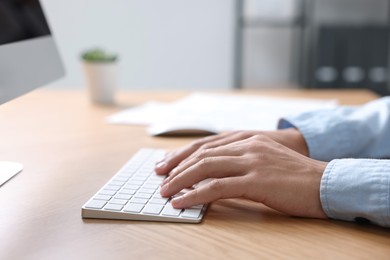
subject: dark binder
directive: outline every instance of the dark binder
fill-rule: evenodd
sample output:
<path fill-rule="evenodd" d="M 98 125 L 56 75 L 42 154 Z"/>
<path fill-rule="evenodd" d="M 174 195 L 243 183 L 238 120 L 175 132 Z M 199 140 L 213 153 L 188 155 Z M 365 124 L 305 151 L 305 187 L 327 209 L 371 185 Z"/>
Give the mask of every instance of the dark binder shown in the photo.
<path fill-rule="evenodd" d="M 366 70 L 367 76 L 367 87 L 381 95 L 389 95 L 390 91 L 389 86 L 389 48 L 390 47 L 389 40 L 389 29 L 385 26 L 372 26 L 367 28 L 367 35 L 366 39 L 367 43 L 367 48 L 366 52 L 367 58 Z"/>
<path fill-rule="evenodd" d="M 344 44 L 342 52 L 340 54 L 342 58 L 341 77 L 341 83 L 342 87 L 347 88 L 366 88 L 366 79 L 367 77 L 365 68 L 367 63 L 366 58 L 366 54 L 368 50 L 365 45 L 366 45 L 366 29 L 361 27 L 352 27 L 345 27 L 340 29 L 344 37 Z"/>
<path fill-rule="evenodd" d="M 321 26 L 318 31 L 318 38 L 316 51 L 316 55 L 313 74 L 314 72 L 314 86 L 321 88 L 334 88 L 340 86 L 340 61 L 339 50 L 341 45 L 341 41 L 339 31 L 337 27 L 333 26 Z"/>

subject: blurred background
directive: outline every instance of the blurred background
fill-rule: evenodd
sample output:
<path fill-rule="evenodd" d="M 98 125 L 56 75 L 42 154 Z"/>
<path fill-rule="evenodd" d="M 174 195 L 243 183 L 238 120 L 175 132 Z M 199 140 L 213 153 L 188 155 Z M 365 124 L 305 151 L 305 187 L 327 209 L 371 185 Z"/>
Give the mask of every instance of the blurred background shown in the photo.
<path fill-rule="evenodd" d="M 169 0 L 160 1 L 144 0 L 115 0 L 111 1 L 99 0 L 43 0 L 42 2 L 50 23 L 67 70 L 66 77 L 54 83 L 53 87 L 82 87 L 84 82 L 80 61 L 80 53 L 89 48 L 100 47 L 119 54 L 120 64 L 120 87 L 124 89 L 163 89 L 208 90 L 248 87 L 262 88 L 273 87 L 340 88 L 369 88 L 382 95 L 390 94 L 388 77 L 390 0 Z"/>

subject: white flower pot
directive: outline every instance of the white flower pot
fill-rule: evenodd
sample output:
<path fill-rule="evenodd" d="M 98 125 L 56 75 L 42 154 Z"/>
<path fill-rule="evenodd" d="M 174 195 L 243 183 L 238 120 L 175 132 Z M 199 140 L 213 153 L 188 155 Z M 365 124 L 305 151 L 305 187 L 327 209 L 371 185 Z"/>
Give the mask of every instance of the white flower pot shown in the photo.
<path fill-rule="evenodd" d="M 85 62 L 84 60 L 83 64 L 86 82 L 89 94 L 92 101 L 96 103 L 109 105 L 115 103 L 115 93 L 117 85 L 118 70 L 118 66 L 116 62 L 106 62 L 108 63 L 100 62 L 102 63 L 94 62 Z"/>

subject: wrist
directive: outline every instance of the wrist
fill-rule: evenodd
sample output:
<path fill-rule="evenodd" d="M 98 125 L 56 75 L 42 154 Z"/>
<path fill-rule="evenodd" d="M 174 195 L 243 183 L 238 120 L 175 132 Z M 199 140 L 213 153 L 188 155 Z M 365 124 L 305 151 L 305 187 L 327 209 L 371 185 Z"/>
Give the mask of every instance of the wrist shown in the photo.
<path fill-rule="evenodd" d="M 315 163 L 313 171 L 313 178 L 314 176 L 312 187 L 314 188 L 312 192 L 313 192 L 313 198 L 315 198 L 315 203 L 314 203 L 312 208 L 313 212 L 312 213 L 312 217 L 319 218 L 327 218 L 327 216 L 324 211 L 322 205 L 320 197 L 321 182 L 322 178 L 323 175 L 328 163 L 314 160 Z"/>
<path fill-rule="evenodd" d="M 286 131 L 289 131 L 292 137 L 291 141 L 292 140 L 293 140 L 295 145 L 296 145 L 296 151 L 306 156 L 309 156 L 309 152 L 307 144 L 305 139 L 304 138 L 304 137 L 298 129 L 294 128 L 289 128 L 291 129 L 286 129 Z"/>
<path fill-rule="evenodd" d="M 299 153 L 305 156 L 309 156 L 309 152 L 308 147 L 306 141 L 301 133 L 298 129 L 294 128 L 288 128 L 284 129 L 275 131 L 275 136 L 274 140 Z"/>

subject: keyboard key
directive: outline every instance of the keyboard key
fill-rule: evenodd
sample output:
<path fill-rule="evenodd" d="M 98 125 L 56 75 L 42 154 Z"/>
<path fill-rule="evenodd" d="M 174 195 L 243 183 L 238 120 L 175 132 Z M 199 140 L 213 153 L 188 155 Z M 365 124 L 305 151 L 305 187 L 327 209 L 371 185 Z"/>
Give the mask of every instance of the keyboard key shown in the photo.
<path fill-rule="evenodd" d="M 148 189 L 155 190 L 161 185 L 157 184 L 145 184 L 142 188 Z"/>
<path fill-rule="evenodd" d="M 143 193 L 150 194 L 152 195 L 155 191 L 156 189 L 141 188 L 139 191 L 139 193 Z"/>
<path fill-rule="evenodd" d="M 143 185 L 144 183 L 144 181 L 136 180 L 134 180 L 134 178 L 130 180 L 131 185 L 135 185 L 139 187 Z"/>
<path fill-rule="evenodd" d="M 106 185 L 104 189 L 107 190 L 111 190 L 116 191 L 120 190 L 121 186 L 117 186 L 109 184 L 110 185 Z"/>
<path fill-rule="evenodd" d="M 125 176 L 118 176 L 116 177 L 112 180 L 117 181 L 123 181 L 124 182 L 128 181 L 129 178 Z"/>
<path fill-rule="evenodd" d="M 180 215 L 183 217 L 191 218 L 195 218 L 195 219 L 199 217 L 202 209 L 196 208 L 188 208 L 190 209 L 185 209 L 183 213 Z"/>
<path fill-rule="evenodd" d="M 136 198 L 150 199 L 152 195 L 151 194 L 143 193 L 138 193 L 133 196 Z"/>
<path fill-rule="evenodd" d="M 124 186 L 126 187 L 124 188 L 129 189 L 138 190 L 139 189 L 141 185 L 135 185 L 131 183 Z"/>
<path fill-rule="evenodd" d="M 101 200 L 96 200 L 95 199 L 91 200 L 85 207 L 87 208 L 98 209 L 104 208 L 102 207 L 108 202 Z"/>
<path fill-rule="evenodd" d="M 121 194 L 125 194 L 134 195 L 135 194 L 137 190 L 131 189 L 123 189 L 118 193 Z"/>
<path fill-rule="evenodd" d="M 99 194 L 93 197 L 94 200 L 103 200 L 107 201 L 111 199 L 112 196 L 106 195 L 101 195 Z"/>
<path fill-rule="evenodd" d="M 120 211 L 121 211 L 121 210 L 123 207 L 123 205 L 118 204 L 108 203 L 104 208 L 105 210 Z"/>
<path fill-rule="evenodd" d="M 136 176 L 132 178 L 132 183 L 137 182 L 139 182 L 143 184 L 148 177 L 149 176 Z"/>
<path fill-rule="evenodd" d="M 99 192 L 99 194 L 104 195 L 108 195 L 112 196 L 116 194 L 116 191 L 104 189 L 103 190 Z"/>
<path fill-rule="evenodd" d="M 124 181 L 118 181 L 112 180 L 114 181 L 111 181 L 109 185 L 119 186 L 123 186 L 125 183 Z"/>
<path fill-rule="evenodd" d="M 161 182 L 167 177 L 165 176 L 153 175 L 148 179 L 151 180 L 157 180 Z"/>
<path fill-rule="evenodd" d="M 145 184 L 156 184 L 160 185 L 162 181 L 163 180 L 147 180 Z"/>
<path fill-rule="evenodd" d="M 149 171 L 145 172 L 141 172 L 143 171 L 139 172 L 135 175 L 138 177 L 145 177 L 147 178 L 153 173 Z"/>
<path fill-rule="evenodd" d="M 115 204 L 125 205 L 128 201 L 129 200 L 117 199 L 112 199 L 110 202 L 110 203 Z"/>
<path fill-rule="evenodd" d="M 169 216 L 179 216 L 180 212 L 181 214 L 182 209 L 176 209 L 171 206 L 171 204 L 167 204 L 164 208 L 162 212 L 162 215 Z"/>
<path fill-rule="evenodd" d="M 121 172 L 116 176 L 119 178 L 124 178 L 128 179 L 133 176 L 133 173 Z"/>
<path fill-rule="evenodd" d="M 169 198 L 152 198 L 149 203 L 156 204 L 160 204 L 165 205 L 167 203 L 168 199 Z"/>
<path fill-rule="evenodd" d="M 132 195 L 126 194 L 118 194 L 113 198 L 115 199 L 130 200 L 132 197 Z"/>
<path fill-rule="evenodd" d="M 161 192 L 156 192 L 153 197 L 156 198 L 164 198 L 166 197 L 162 197 L 160 193 Z"/>
<path fill-rule="evenodd" d="M 148 201 L 148 199 L 141 198 L 137 198 L 133 197 L 130 202 L 133 203 L 142 204 L 146 204 Z"/>
<path fill-rule="evenodd" d="M 128 203 L 124 209 L 125 212 L 132 212 L 137 213 L 141 212 L 141 211 L 144 206 L 143 204 L 129 203 L 129 205 Z"/>
<path fill-rule="evenodd" d="M 149 204 L 147 205 L 146 205 L 142 212 L 148 214 L 158 215 L 161 211 L 164 206 L 163 205 L 155 204 Z"/>
<path fill-rule="evenodd" d="M 145 176 L 145 175 L 148 176 L 151 174 L 152 174 L 153 170 L 152 168 L 144 168 L 139 170 L 138 174 Z"/>

